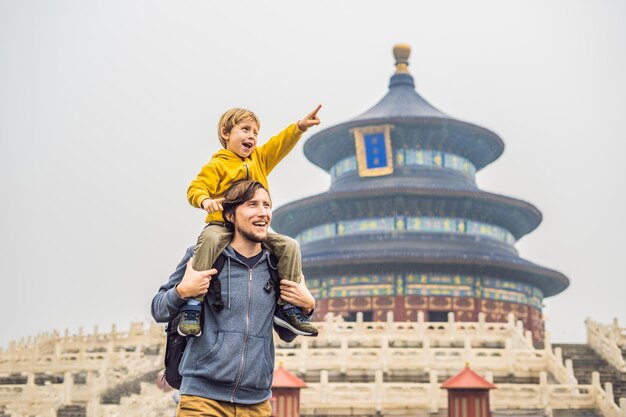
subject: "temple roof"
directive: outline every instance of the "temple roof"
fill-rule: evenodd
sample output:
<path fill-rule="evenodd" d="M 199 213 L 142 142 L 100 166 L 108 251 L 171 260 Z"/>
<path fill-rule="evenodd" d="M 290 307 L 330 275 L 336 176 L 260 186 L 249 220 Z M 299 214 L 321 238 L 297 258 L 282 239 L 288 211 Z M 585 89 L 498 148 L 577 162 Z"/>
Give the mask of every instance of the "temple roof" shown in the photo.
<path fill-rule="evenodd" d="M 412 137 L 421 142 L 423 134 L 417 134 L 417 129 L 434 129 L 439 131 L 440 141 L 439 146 L 459 151 L 462 156 L 469 157 L 479 170 L 499 157 L 504 149 L 504 144 L 498 135 L 482 127 L 453 118 L 433 106 L 416 91 L 413 77 L 408 71 L 408 59 L 411 49 L 405 45 L 399 45 L 394 48 L 394 54 L 396 61 L 396 71 L 390 79 L 389 90 L 385 96 L 369 110 L 347 121 L 323 130 L 310 137 L 304 145 L 304 153 L 310 161 L 326 170 L 340 157 L 350 153 L 354 154 L 354 141 L 349 131 L 355 127 L 380 124 L 408 125 L 415 131 Z"/>
<path fill-rule="evenodd" d="M 408 73 L 396 73 L 391 78 L 389 86 L 389 92 L 375 105 L 367 111 L 351 120 L 364 120 L 394 118 L 425 118 L 429 117 L 442 118 L 451 118 L 433 106 L 416 92 L 413 77 Z"/>
<path fill-rule="evenodd" d="M 274 372 L 273 377 L 272 388 L 302 388 L 306 387 L 306 383 L 301 379 L 288 371 L 284 368 L 282 363 L 280 363 L 278 368 Z"/>
<path fill-rule="evenodd" d="M 469 368 L 469 364 L 461 372 L 444 382 L 440 387 L 444 389 L 495 389 L 496 386 L 477 374 Z"/>

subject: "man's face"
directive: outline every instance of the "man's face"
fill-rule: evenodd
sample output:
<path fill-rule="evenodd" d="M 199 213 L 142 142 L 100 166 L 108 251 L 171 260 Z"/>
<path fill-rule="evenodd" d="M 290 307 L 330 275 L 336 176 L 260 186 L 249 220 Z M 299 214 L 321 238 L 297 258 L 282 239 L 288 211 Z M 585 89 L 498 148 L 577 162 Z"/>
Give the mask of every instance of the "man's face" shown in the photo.
<path fill-rule="evenodd" d="M 232 128 L 230 132 L 222 132 L 223 137 L 226 142 L 226 148 L 240 157 L 245 158 L 251 155 L 257 144 L 258 127 L 255 121 L 251 119 L 244 119 Z"/>
<path fill-rule="evenodd" d="M 269 195 L 267 191 L 263 189 L 258 189 L 253 198 L 238 206 L 235 211 L 234 219 L 230 220 L 234 223 L 235 234 L 238 234 L 252 242 L 259 243 L 264 241 L 267 237 L 268 231 L 272 216 L 271 209 L 271 203 Z"/>

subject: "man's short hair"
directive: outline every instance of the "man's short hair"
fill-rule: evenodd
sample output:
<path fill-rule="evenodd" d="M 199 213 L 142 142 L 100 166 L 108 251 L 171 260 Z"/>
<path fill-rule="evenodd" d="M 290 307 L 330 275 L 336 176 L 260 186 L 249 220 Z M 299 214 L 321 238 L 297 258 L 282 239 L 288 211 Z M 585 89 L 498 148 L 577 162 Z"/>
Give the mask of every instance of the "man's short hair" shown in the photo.
<path fill-rule="evenodd" d="M 245 180 L 236 182 L 225 192 L 222 204 L 223 210 L 223 216 L 226 227 L 233 231 L 234 229 L 234 225 L 228 218 L 232 213 L 233 217 L 238 206 L 252 199 L 258 190 L 262 189 L 269 193 L 266 187 L 261 182 L 252 180 Z"/>
<path fill-rule="evenodd" d="M 255 122 L 259 130 L 260 128 L 260 122 L 257 116 L 251 111 L 241 108 L 233 108 L 226 111 L 221 117 L 218 123 L 218 137 L 220 141 L 224 148 L 227 148 L 226 141 L 223 135 L 222 131 L 225 130 L 229 133 L 232 129 L 232 128 L 244 120 L 251 120 Z"/>

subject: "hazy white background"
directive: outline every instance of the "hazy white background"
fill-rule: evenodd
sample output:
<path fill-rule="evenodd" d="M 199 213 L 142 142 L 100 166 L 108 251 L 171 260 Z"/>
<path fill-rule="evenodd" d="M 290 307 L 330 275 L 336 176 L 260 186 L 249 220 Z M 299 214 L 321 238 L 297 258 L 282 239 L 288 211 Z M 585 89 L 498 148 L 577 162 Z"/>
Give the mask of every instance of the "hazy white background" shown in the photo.
<path fill-rule="evenodd" d="M 499 134 L 507 145 L 502 157 L 477 175 L 481 188 L 530 201 L 544 213 L 543 225 L 516 245 L 524 258 L 565 273 L 572 281 L 569 290 L 546 301 L 547 327 L 556 341 L 583 341 L 585 316 L 608 323 L 616 315 L 626 325 L 625 187 L 626 3 L 619 1 L 317 1 L 313 2 L 203 1 L 0 1 L 0 347 L 22 337 L 56 329 L 108 330 L 114 322 L 122 330 L 132 321 L 150 321 L 149 302 L 203 226 L 203 214 L 186 203 L 187 184 L 219 146 L 214 130 L 221 112 L 232 106 L 252 108 L 262 118 L 261 142 L 321 103 L 323 128 L 342 122 L 368 109 L 384 95 L 394 68 L 391 50 L 395 43 L 409 43 L 413 49 L 409 66 L 421 95 L 449 115 L 489 128 Z M 302 142 L 269 178 L 276 206 L 327 190 L 330 177 L 303 158 Z"/>

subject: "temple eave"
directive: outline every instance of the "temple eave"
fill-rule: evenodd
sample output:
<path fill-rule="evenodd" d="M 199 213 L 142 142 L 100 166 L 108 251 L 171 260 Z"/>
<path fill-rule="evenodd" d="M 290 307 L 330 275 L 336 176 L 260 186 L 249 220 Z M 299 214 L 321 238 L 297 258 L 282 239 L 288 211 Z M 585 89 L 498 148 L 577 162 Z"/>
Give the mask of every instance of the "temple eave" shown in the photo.
<path fill-rule="evenodd" d="M 331 192 L 317 195 L 293 202 L 276 209 L 274 213 L 273 225 L 278 232 L 294 236 L 308 228 L 341 220 L 360 218 L 402 215 L 406 213 L 422 213 L 436 215 L 446 215 L 491 222 L 506 228 L 518 239 L 536 228 L 542 220 L 542 215 L 532 204 L 513 198 L 481 191 L 422 188 L 384 188 L 352 191 Z M 379 204 L 384 201 L 393 202 L 393 204 Z"/>
<path fill-rule="evenodd" d="M 487 129 L 464 121 L 439 117 L 416 117 L 408 116 L 383 117 L 366 120 L 353 120 L 323 130 L 310 137 L 304 145 L 305 156 L 316 165 L 326 170 L 330 169 L 337 159 L 349 154 L 354 154 L 354 142 L 350 133 L 351 129 L 367 126 L 390 124 L 397 128 L 420 129 L 430 129 L 431 133 L 420 135 L 421 146 L 425 149 L 444 147 L 450 152 L 469 158 L 476 167 L 480 169 L 497 159 L 502 153 L 504 149 L 504 143 L 498 135 Z M 400 138 L 396 138 L 396 146 L 401 146 Z"/>
<path fill-rule="evenodd" d="M 520 264 L 492 259 L 477 259 L 452 257 L 439 254 L 435 256 L 408 254 L 391 254 L 377 257 L 371 253 L 364 254 L 363 257 L 356 257 L 352 254 L 327 254 L 323 256 L 307 256 L 303 258 L 303 268 L 306 275 L 321 275 L 326 274 L 337 275 L 344 271 L 350 271 L 354 273 L 370 271 L 382 272 L 397 269 L 409 272 L 428 271 L 434 272 L 441 271 L 456 273 L 465 273 L 486 274 L 498 277 L 508 277 L 515 281 L 531 284 L 541 289 L 545 297 L 557 295 L 569 286 L 569 279 L 559 272 L 527 262 Z M 398 268 L 401 263 L 403 267 Z"/>

